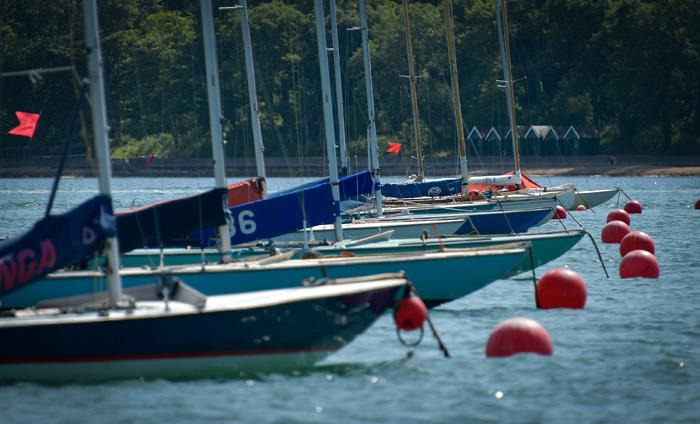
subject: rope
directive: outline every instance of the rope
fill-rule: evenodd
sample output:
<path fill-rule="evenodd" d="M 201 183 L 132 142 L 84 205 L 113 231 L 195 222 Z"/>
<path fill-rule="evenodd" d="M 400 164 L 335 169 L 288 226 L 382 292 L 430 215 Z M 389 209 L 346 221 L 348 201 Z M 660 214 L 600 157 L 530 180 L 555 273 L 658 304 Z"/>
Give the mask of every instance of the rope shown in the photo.
<path fill-rule="evenodd" d="M 535 265 L 533 250 L 532 245 L 532 243 L 528 248 L 530 263 L 531 264 L 532 278 L 534 289 L 535 302 L 537 309 L 541 309 L 537 291 L 537 280 L 535 270 L 536 266 Z"/>
<path fill-rule="evenodd" d="M 446 346 L 439 335 L 428 313 L 426 315 L 426 320 L 431 330 L 431 332 L 444 356 L 449 359 L 451 356 Z M 402 298 L 408 298 L 411 294 L 420 297 L 413 284 L 409 281 L 407 281 L 407 285 L 404 291 Z M 397 326 L 397 335 L 401 343 L 409 347 L 414 347 L 422 340 L 424 331 L 423 327 L 421 327 L 421 333 L 417 342 L 407 343 L 400 334 L 400 331 Z M 412 352 L 409 352 L 408 357 L 412 356 Z"/>
<path fill-rule="evenodd" d="M 82 86 L 79 98 L 75 108 L 73 109 L 69 123 L 69 128 L 63 143 L 63 151 L 53 184 L 46 210 L 45 217 L 49 216 L 53 205 L 60 180 L 65 164 L 66 158 L 69 152 L 70 146 L 75 134 L 79 113 L 86 95 L 89 85 L 89 80 L 85 78 L 82 82 Z"/>
<path fill-rule="evenodd" d="M 617 189 L 619 193 L 621 193 L 626 197 L 627 197 L 628 200 L 633 200 L 632 198 L 625 193 L 622 189 L 618 187 Z M 618 197 L 618 204 L 619 202 L 619 195 Z"/>
<path fill-rule="evenodd" d="M 496 202 L 500 209 L 503 214 L 505 220 L 510 230 L 511 235 L 512 234 L 515 234 L 515 232 L 508 218 L 507 214 L 502 205 L 500 201 L 501 200 L 495 199 Z"/>
<path fill-rule="evenodd" d="M 581 199 L 583 203 L 587 210 L 591 210 L 594 214 L 597 214 L 594 209 L 590 207 L 583 196 L 580 196 Z M 575 189 L 575 194 L 579 194 L 579 190 L 577 189 Z"/>
<path fill-rule="evenodd" d="M 583 231 L 588 235 L 592 242 L 599 258 L 602 267 L 607 278 L 609 279 L 610 277 L 604 263 L 602 256 L 595 240 L 591 234 L 586 230 Z"/>

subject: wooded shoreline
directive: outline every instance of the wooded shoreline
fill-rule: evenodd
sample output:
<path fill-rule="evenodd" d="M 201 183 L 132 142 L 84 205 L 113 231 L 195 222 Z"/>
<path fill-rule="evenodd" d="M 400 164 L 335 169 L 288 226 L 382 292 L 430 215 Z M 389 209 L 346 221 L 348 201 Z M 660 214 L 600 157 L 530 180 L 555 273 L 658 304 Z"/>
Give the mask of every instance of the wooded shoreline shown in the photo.
<path fill-rule="evenodd" d="M 700 176 L 700 156 L 690 155 L 656 156 L 652 155 L 598 155 L 594 156 L 540 157 L 522 157 L 522 167 L 527 174 L 535 176 L 587 175 L 631 176 L 636 175 Z M 149 164 L 149 158 L 141 157 L 126 160 L 112 159 L 113 175 L 121 177 L 208 177 L 213 175 L 212 159 L 206 158 L 176 159 L 156 158 Z M 266 157 L 267 175 L 271 177 L 307 177 L 327 175 L 326 161 L 323 157 L 292 158 Z M 53 157 L 31 157 L 19 159 L 0 159 L 0 178 L 54 177 L 60 158 Z M 476 175 L 492 175 L 512 170 L 512 159 L 500 155 L 469 159 L 470 171 Z M 392 157 L 384 156 L 380 164 L 383 176 L 408 176 L 415 167 L 415 160 L 408 157 Z M 430 176 L 458 175 L 458 165 L 455 158 L 431 158 L 426 161 L 426 173 Z M 243 177 L 256 175 L 254 158 L 227 158 L 226 171 L 229 177 Z M 90 177 L 95 175 L 90 162 L 83 157 L 68 157 L 63 175 L 77 177 Z M 355 172 L 366 169 L 366 160 L 350 158 L 350 171 Z"/>

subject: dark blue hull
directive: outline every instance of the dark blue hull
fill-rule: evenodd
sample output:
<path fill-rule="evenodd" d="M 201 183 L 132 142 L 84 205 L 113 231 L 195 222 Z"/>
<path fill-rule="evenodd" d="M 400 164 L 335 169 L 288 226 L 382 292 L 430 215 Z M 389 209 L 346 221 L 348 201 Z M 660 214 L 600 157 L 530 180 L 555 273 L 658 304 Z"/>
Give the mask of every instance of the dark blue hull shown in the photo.
<path fill-rule="evenodd" d="M 475 214 L 467 218 L 464 223 L 454 234 L 503 234 L 522 233 L 542 222 L 551 211 L 546 209 L 535 209 L 533 210 L 521 210 L 505 211 L 502 213 L 482 214 L 484 215 Z"/>
<path fill-rule="evenodd" d="M 20 326 L 0 326 L 0 339 L 4 340 L 0 355 L 0 381 L 26 380 L 35 381 L 78 381 L 116 378 L 217 376 L 309 366 L 327 354 L 341 348 L 365 330 L 393 303 L 399 287 L 395 286 L 356 294 L 300 301 L 280 305 L 232 310 L 163 314 L 146 317 L 128 314 L 110 318 L 101 317 L 79 322 L 59 322 L 62 318 L 42 323 L 24 323 Z M 166 364 L 167 372 L 163 367 L 163 361 L 183 365 L 174 369 Z"/>

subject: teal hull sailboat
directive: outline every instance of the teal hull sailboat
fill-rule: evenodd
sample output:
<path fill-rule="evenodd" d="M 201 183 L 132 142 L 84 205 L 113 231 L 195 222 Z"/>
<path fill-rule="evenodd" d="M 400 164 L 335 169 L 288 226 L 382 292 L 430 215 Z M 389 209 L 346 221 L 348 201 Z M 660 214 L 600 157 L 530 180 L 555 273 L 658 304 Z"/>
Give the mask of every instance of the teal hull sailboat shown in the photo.
<path fill-rule="evenodd" d="M 313 244 L 304 249 L 304 245 L 297 243 L 279 244 L 261 243 L 253 243 L 247 246 L 234 247 L 231 252 L 231 256 L 239 259 L 262 258 L 275 253 L 275 249 L 282 252 L 294 251 L 292 258 L 299 258 L 310 255 L 371 255 L 439 251 L 446 248 L 454 249 L 491 247 L 520 242 L 531 242 L 532 261 L 528 255 L 502 277 L 531 270 L 533 265 L 539 267 L 563 255 L 579 242 L 587 232 L 583 230 L 564 230 L 544 233 L 530 233 L 511 235 L 487 236 L 452 236 L 404 239 L 396 239 L 362 242 L 363 240 L 334 243 L 325 241 Z M 202 261 L 206 263 L 218 263 L 221 254 L 215 249 L 208 248 L 203 250 L 176 248 L 162 251 L 155 249 L 140 249 L 122 255 L 122 263 L 126 267 L 147 267 L 156 268 L 162 259 L 165 266 L 194 264 Z M 391 237 L 390 233 L 384 237 Z"/>
<path fill-rule="evenodd" d="M 427 305 L 434 306 L 460 298 L 480 289 L 509 272 L 528 256 L 529 244 L 520 243 L 489 248 L 467 249 L 449 249 L 442 251 L 353 256 L 323 257 L 301 260 L 289 260 L 283 255 L 223 264 L 202 264 L 175 266 L 152 269 L 136 268 L 126 268 L 119 271 L 125 290 L 158 282 L 165 278 L 175 277 L 187 282 L 189 286 L 205 295 L 235 294 L 254 291 L 298 287 L 301 281 L 311 278 L 341 278 L 403 271 L 409 276 L 418 293 Z M 76 296 L 76 303 L 85 303 L 96 291 L 105 290 L 105 273 L 94 271 L 68 271 L 51 274 L 41 281 L 3 296 L 2 302 L 3 308 L 17 308 L 33 306 L 52 299 L 61 298 L 64 305 L 69 297 Z M 471 270 L 468 276 L 462 270 Z"/>

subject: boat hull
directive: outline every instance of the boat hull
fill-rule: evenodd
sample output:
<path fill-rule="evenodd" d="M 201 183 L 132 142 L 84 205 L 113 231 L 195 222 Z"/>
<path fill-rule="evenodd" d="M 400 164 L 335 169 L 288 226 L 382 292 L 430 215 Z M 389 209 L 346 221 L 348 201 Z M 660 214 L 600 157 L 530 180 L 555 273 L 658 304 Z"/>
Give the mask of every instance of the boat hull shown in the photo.
<path fill-rule="evenodd" d="M 310 278 L 339 278 L 404 271 L 410 279 L 427 305 L 434 306 L 460 298 L 482 288 L 508 272 L 528 254 L 523 246 L 508 248 L 492 248 L 457 251 L 389 255 L 321 258 L 285 261 L 262 265 L 252 262 L 199 266 L 195 265 L 166 268 L 162 270 L 126 269 L 121 271 L 123 287 L 127 288 L 151 284 L 159 280 L 163 274 L 176 276 L 193 288 L 206 295 L 239 293 L 299 286 L 300 282 Z M 107 289 L 102 273 L 92 272 L 55 273 L 41 281 L 13 292 L 2 299 L 2 306 L 6 308 L 30 307 L 43 300 L 88 294 Z M 464 274 L 463 270 L 470 270 L 469 276 Z"/>
<path fill-rule="evenodd" d="M 259 372 L 280 371 L 310 367 L 327 355 L 343 347 L 368 328 L 392 303 L 406 280 L 398 280 L 392 285 L 370 286 L 375 283 L 361 283 L 368 287 L 359 291 L 315 298 L 273 302 L 265 305 L 238 307 L 234 299 L 229 308 L 199 309 L 173 301 L 169 312 L 164 311 L 163 302 L 145 302 L 159 307 L 142 310 L 139 301 L 134 311 L 112 310 L 107 313 L 65 314 L 48 317 L 0 318 L 0 338 L 7 341 L 0 352 L 0 381 L 80 382 L 130 378 L 184 378 L 237 376 Z M 294 289 L 310 291 L 327 287 Z"/>
<path fill-rule="evenodd" d="M 577 206 L 582 205 L 589 209 L 600 205 L 612 199 L 619 191 L 616 187 L 615 189 L 588 190 L 582 191 L 577 191 L 574 202 L 570 209 L 574 210 Z"/>
<path fill-rule="evenodd" d="M 512 234 L 523 233 L 534 227 L 541 225 L 549 221 L 554 213 L 553 209 L 530 209 L 526 210 L 515 210 L 486 214 L 478 214 L 466 217 L 464 224 L 453 234 L 463 235 L 468 234 Z"/>
<path fill-rule="evenodd" d="M 422 239 L 393 239 L 380 242 L 346 246 L 342 244 L 323 245 L 312 248 L 313 252 L 322 255 L 335 255 L 346 252 L 356 255 L 369 255 L 426 252 L 435 252 L 445 248 L 456 249 L 490 247 L 511 243 L 524 242 L 531 242 L 536 267 L 545 264 L 569 251 L 586 233 L 582 230 L 564 230 L 545 233 L 529 233 L 514 235 L 486 236 L 456 236 Z M 215 249 L 207 249 L 202 252 L 191 249 L 168 249 L 164 255 L 165 265 L 185 265 L 199 263 L 202 259 L 207 263 L 218 263 L 221 254 Z M 122 255 L 122 263 L 126 267 L 152 266 L 159 263 L 159 251 L 152 249 Z M 271 245 L 266 247 L 232 248 L 232 256 L 238 258 L 260 257 L 271 253 L 270 248 L 275 247 L 284 249 L 284 247 Z M 507 275 L 531 270 L 529 254 Z M 299 245 L 288 249 L 300 249 L 295 258 L 300 256 L 305 252 Z"/>

